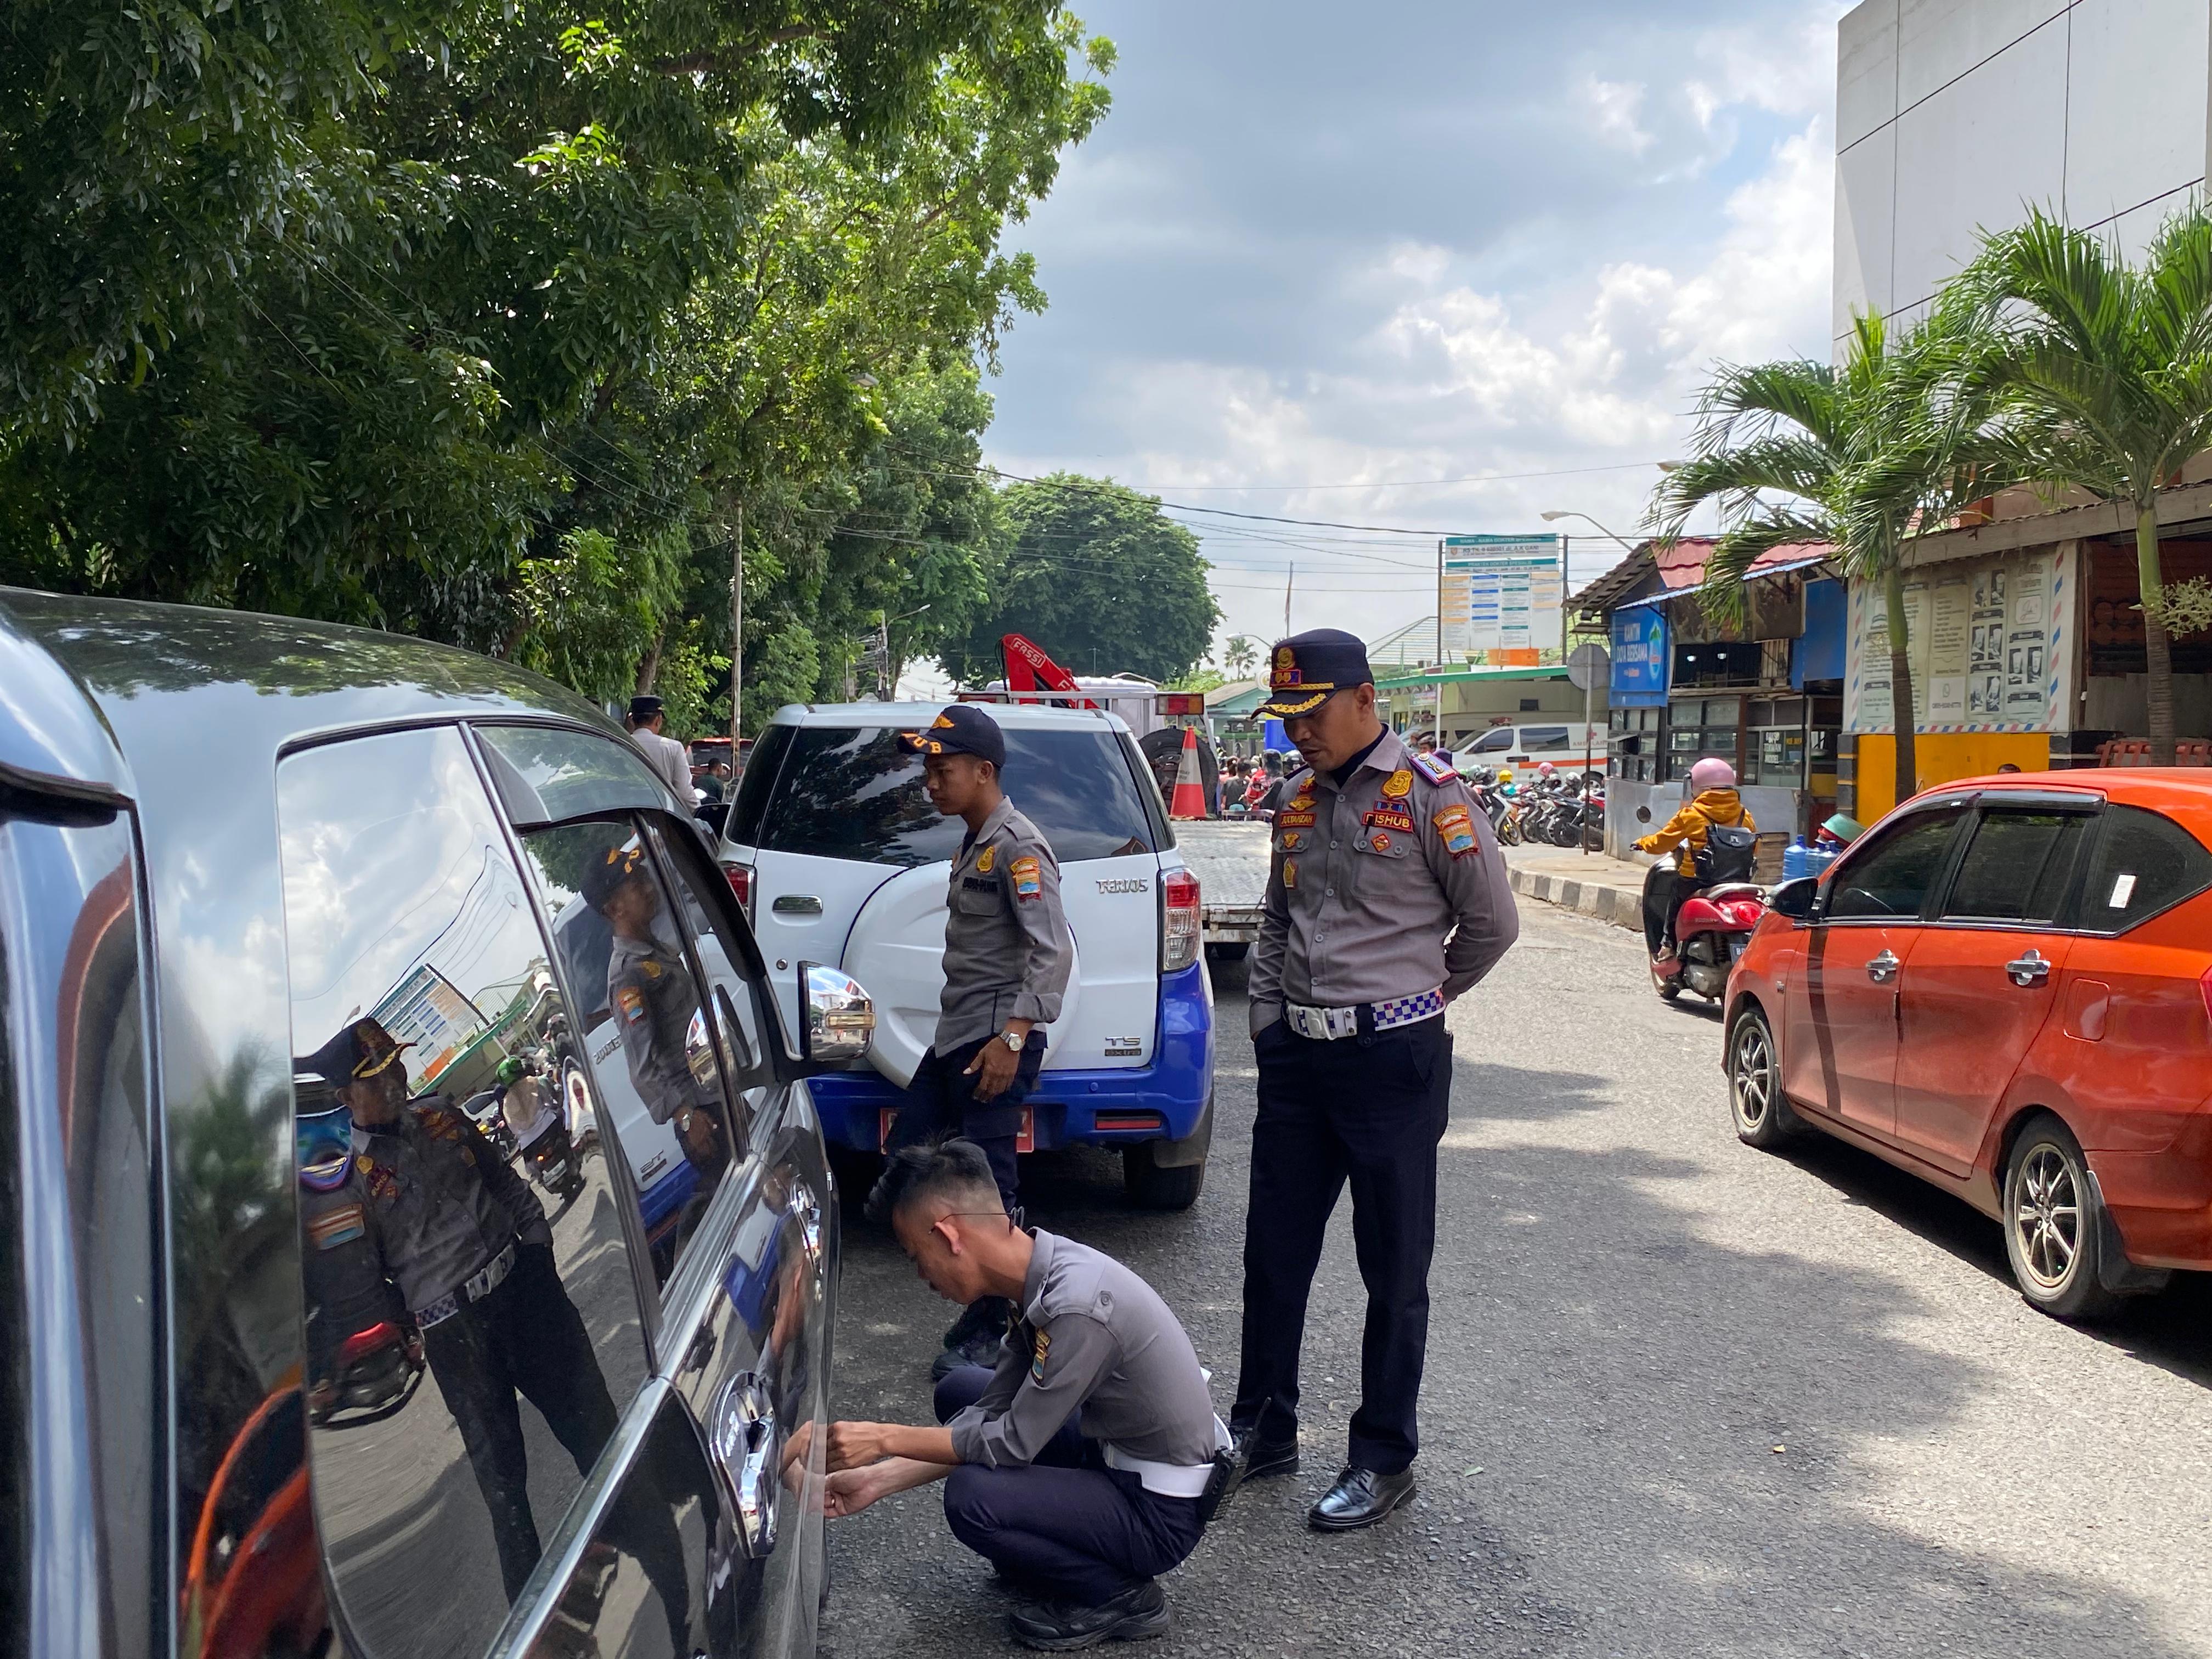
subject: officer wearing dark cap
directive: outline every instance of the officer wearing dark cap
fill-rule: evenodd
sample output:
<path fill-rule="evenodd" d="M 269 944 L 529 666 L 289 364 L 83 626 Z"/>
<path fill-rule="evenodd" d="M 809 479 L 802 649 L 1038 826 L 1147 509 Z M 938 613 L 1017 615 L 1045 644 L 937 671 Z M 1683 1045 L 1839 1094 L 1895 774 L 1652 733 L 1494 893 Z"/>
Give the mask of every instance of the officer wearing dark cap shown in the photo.
<path fill-rule="evenodd" d="M 999 782 L 1006 752 L 998 722 L 974 704 L 954 704 L 922 731 L 900 734 L 900 746 L 924 757 L 925 787 L 936 811 L 968 826 L 951 870 L 940 1011 L 933 1040 L 909 1086 L 885 1150 L 895 1151 L 956 1133 L 983 1149 L 1009 1213 L 1018 1213 L 1017 1146 L 1024 1103 L 1035 1085 L 1046 1049 L 1044 1026 L 1059 1018 L 1072 964 L 1073 944 L 1060 899 L 1059 864 L 1041 832 L 1005 796 Z M 985 1363 L 994 1352 L 1009 1310 L 1004 1297 L 979 1298 L 949 1330 L 934 1372 L 963 1363 Z"/>
<path fill-rule="evenodd" d="M 312 1217 L 310 1240 L 317 1249 L 366 1246 L 420 1332 L 427 1362 L 458 1427 L 489 1515 L 504 1585 L 511 1602 L 539 1559 L 540 1542 L 529 1501 L 526 1448 L 517 1403 L 518 1391 L 535 1406 L 584 1476 L 616 1428 L 617 1413 L 589 1339 L 556 1271 L 549 1224 L 535 1194 L 446 1095 L 409 1101 L 403 1048 L 375 1018 L 353 1020 L 296 1068 L 326 1079 L 351 1116 L 352 1169 Z"/>
<path fill-rule="evenodd" d="M 1448 1003 L 1481 980 L 1517 937 L 1517 915 L 1487 817 L 1449 764 L 1414 754 L 1380 721 L 1364 645 L 1349 633 L 1322 629 L 1279 641 L 1270 657 L 1270 696 L 1261 712 L 1281 719 L 1306 765 L 1286 778 L 1285 804 L 1273 820 L 1271 868 L 1249 977 L 1250 1021 L 1259 1074 L 1246 1243 L 1242 1367 L 1231 1419 L 1245 1479 L 1290 1473 L 1297 1468 L 1298 1358 L 1308 1297 L 1331 1211 L 1350 1184 L 1357 1256 L 1368 1295 L 1362 1355 L 1361 1404 L 1351 1420 L 1347 1464 L 1308 1517 L 1317 1530 L 1348 1530 L 1379 1521 L 1413 1495 L 1416 1403 L 1424 1363 L 1436 1211 L 1437 1148 L 1448 1117 L 1451 1042 L 1442 1016 Z"/>
<path fill-rule="evenodd" d="M 684 745 L 663 735 L 665 704 L 658 696 L 642 695 L 631 698 L 626 723 L 634 744 L 688 810 L 695 802 L 688 753 Z"/>
<path fill-rule="evenodd" d="M 688 1160 L 703 1178 L 698 1194 L 702 1204 L 728 1161 L 715 1084 L 694 1073 L 686 1048 L 687 1034 L 702 1006 L 699 992 L 642 847 L 632 842 L 611 846 L 591 858 L 581 876 L 582 896 L 607 921 L 611 935 L 607 980 L 608 1006 L 623 1044 L 629 1078 L 653 1122 L 673 1125 Z"/>

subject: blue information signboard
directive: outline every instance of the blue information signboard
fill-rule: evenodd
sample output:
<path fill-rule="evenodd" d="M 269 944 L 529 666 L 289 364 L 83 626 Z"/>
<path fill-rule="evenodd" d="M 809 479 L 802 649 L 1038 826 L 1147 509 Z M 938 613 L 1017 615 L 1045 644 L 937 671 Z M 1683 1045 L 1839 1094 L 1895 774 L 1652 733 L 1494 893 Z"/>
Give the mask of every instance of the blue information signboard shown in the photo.
<path fill-rule="evenodd" d="M 1613 707 L 1662 707 L 1666 702 L 1669 661 L 1668 629 L 1663 611 L 1656 605 L 1627 607 L 1613 612 L 1609 698 Z"/>

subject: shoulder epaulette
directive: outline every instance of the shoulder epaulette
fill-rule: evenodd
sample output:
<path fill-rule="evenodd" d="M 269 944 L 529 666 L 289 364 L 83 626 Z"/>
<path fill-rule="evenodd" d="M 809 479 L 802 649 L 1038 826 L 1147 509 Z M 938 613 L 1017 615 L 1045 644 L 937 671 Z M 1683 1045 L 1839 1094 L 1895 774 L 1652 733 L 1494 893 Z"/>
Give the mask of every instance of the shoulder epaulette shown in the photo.
<path fill-rule="evenodd" d="M 1412 757 L 1412 765 L 1432 783 L 1442 784 L 1458 780 L 1460 775 L 1453 767 L 1435 758 L 1433 755 L 1416 754 Z"/>

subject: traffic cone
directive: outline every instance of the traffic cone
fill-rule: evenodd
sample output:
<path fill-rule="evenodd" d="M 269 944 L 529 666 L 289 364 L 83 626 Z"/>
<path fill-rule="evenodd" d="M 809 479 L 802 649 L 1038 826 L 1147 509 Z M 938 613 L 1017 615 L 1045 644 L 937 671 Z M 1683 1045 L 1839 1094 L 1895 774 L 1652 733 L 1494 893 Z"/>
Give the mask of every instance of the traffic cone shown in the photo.
<path fill-rule="evenodd" d="M 1170 819 L 1204 819 L 1208 816 L 1205 802 L 1195 727 L 1186 727 L 1170 806 Z"/>

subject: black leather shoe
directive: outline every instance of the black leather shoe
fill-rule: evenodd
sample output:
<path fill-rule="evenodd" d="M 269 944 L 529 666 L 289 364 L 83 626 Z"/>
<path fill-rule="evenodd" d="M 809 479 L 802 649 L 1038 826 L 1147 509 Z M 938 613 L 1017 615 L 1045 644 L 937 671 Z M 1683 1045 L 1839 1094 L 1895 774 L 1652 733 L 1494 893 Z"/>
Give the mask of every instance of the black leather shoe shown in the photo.
<path fill-rule="evenodd" d="M 1013 1634 L 1028 1648 L 1049 1651 L 1075 1650 L 1111 1641 L 1144 1640 L 1164 1635 L 1171 1626 L 1165 1595 L 1157 1582 L 1150 1579 L 1103 1604 L 1091 1607 L 1059 1601 L 1023 1603 L 1010 1615 Z"/>
<path fill-rule="evenodd" d="M 1295 1436 L 1284 1442 L 1266 1442 L 1260 1439 L 1256 1427 L 1237 1431 L 1233 1446 L 1238 1484 L 1249 1480 L 1257 1480 L 1296 1473 L 1299 1467 L 1299 1446 Z"/>
<path fill-rule="evenodd" d="M 963 1347 L 979 1335 L 988 1335 L 994 1341 L 1005 1334 L 1012 1308 L 1011 1301 L 1002 1297 L 987 1296 L 966 1305 L 945 1334 L 942 1345 L 948 1349 Z"/>
<path fill-rule="evenodd" d="M 1415 1481 L 1410 1468 L 1395 1474 L 1385 1474 L 1354 1467 L 1346 1467 L 1330 1489 L 1310 1510 L 1308 1523 L 1316 1530 L 1347 1532 L 1380 1522 L 1415 1494 Z"/>

